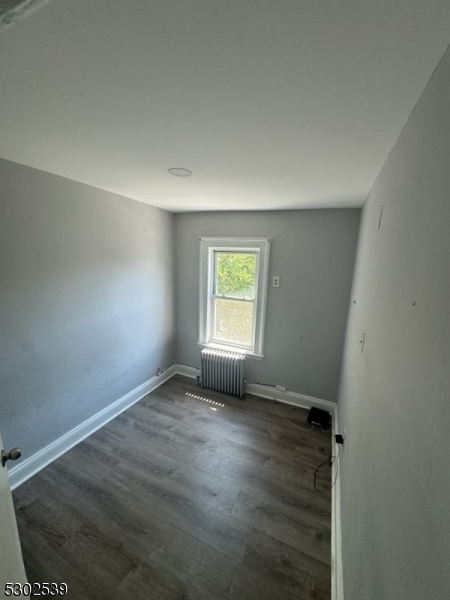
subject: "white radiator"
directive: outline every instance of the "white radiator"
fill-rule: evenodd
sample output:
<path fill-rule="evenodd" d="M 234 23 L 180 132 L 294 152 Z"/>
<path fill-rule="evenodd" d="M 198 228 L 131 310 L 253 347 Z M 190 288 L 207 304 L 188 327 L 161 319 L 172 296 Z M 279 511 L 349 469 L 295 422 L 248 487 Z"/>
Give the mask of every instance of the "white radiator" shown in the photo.
<path fill-rule="evenodd" d="M 202 387 L 239 396 L 241 399 L 244 394 L 244 375 L 245 355 L 230 352 L 211 349 L 203 349 L 201 352 L 201 381 Z"/>

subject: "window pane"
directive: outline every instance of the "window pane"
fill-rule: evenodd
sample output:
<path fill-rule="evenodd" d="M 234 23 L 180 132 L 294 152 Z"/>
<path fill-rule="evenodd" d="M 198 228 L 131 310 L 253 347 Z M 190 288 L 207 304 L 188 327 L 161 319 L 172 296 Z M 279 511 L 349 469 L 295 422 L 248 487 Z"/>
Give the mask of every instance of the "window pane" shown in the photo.
<path fill-rule="evenodd" d="M 255 253 L 238 253 L 216 252 L 216 294 L 235 297 L 255 299 L 256 269 L 256 261 L 257 257 Z"/>
<path fill-rule="evenodd" d="M 253 344 L 252 335 L 253 309 L 253 303 L 217 298 L 215 301 L 215 310 L 214 339 L 248 345 Z"/>

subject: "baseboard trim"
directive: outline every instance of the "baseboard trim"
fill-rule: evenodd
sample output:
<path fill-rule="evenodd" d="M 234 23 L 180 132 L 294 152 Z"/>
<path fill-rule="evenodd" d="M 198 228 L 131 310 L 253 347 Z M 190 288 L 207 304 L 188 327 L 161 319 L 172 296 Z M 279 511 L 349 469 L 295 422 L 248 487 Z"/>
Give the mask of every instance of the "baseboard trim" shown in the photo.
<path fill-rule="evenodd" d="M 277 401 L 307 409 L 314 407 L 324 410 L 334 415 L 336 404 L 330 401 L 313 397 L 290 391 L 281 392 L 275 388 L 266 386 L 260 384 L 246 383 L 245 388 L 246 393 L 256 395 L 264 398 L 277 400 Z"/>
<path fill-rule="evenodd" d="M 272 387 L 251 383 L 245 383 L 245 392 L 254 395 L 268 399 L 273 399 L 288 404 L 307 409 L 315 407 L 325 410 L 334 416 L 336 405 L 334 402 L 305 395 L 290 391 L 283 392 L 279 391 Z M 174 365 L 176 373 L 188 377 L 196 379 L 200 374 L 202 370 L 178 363 Z"/>
<path fill-rule="evenodd" d="M 11 489 L 15 489 L 42 469 L 138 401 L 177 374 L 196 379 L 201 370 L 178 363 L 175 363 L 160 375 L 153 377 L 81 424 L 65 434 L 38 452 L 9 469 L 9 478 Z M 341 527 L 341 515 L 340 472 L 336 472 L 337 464 L 333 463 L 332 480 L 337 480 L 332 492 L 332 528 L 331 532 L 332 574 L 332 600 L 343 600 L 342 550 Z M 281 402 L 304 408 L 316 407 L 331 412 L 333 419 L 333 434 L 339 431 L 338 422 L 337 405 L 332 402 L 288 391 L 284 392 L 258 384 L 246 384 L 246 392 L 268 399 L 276 399 Z"/>
<path fill-rule="evenodd" d="M 335 484 L 332 490 L 332 518 L 331 541 L 331 561 L 332 571 L 331 575 L 332 587 L 332 591 L 331 600 L 344 600 L 343 583 L 342 544 L 341 529 L 341 500 L 339 459 L 333 462 L 332 469 L 332 480 Z M 336 405 L 333 415 L 333 421 L 332 430 L 333 436 L 339 432 L 338 417 L 338 410 Z"/>
<path fill-rule="evenodd" d="M 9 469 L 9 479 L 11 490 L 15 489 L 42 469 L 114 418 L 168 380 L 177 372 L 176 365 L 172 365 L 162 375 L 153 377 L 124 396 L 68 432 L 36 453 Z"/>
<path fill-rule="evenodd" d="M 189 366 L 179 363 L 175 363 L 174 365 L 175 373 L 173 374 L 177 374 L 185 376 L 191 378 L 195 379 L 200 376 L 201 372 L 201 370 L 202 369 Z"/>

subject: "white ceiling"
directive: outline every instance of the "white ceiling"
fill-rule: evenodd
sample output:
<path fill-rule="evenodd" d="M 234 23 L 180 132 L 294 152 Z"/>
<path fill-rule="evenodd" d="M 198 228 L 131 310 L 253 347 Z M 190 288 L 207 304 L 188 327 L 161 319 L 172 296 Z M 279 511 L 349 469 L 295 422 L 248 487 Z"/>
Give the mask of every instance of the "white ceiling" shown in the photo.
<path fill-rule="evenodd" d="M 307 208 L 361 206 L 382 165 L 450 40 L 450 1 L 435 0 L 55 0 L 0 32 L 0 156 L 174 211 L 205 210 Z M 168 167 L 191 168 L 193 177 L 179 179 L 167 174 Z"/>

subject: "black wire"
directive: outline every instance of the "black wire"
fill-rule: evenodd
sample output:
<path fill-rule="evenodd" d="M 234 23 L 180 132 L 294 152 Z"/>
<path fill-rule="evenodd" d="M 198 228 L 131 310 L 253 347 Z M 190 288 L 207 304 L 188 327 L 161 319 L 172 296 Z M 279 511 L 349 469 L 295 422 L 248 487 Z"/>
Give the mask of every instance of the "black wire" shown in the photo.
<path fill-rule="evenodd" d="M 319 471 L 325 464 L 329 464 L 330 467 L 337 461 L 340 455 L 341 447 L 339 445 L 339 450 L 337 456 L 333 456 L 333 451 L 336 446 L 336 440 L 330 451 L 329 457 L 317 467 L 314 476 L 314 487 L 315 491 L 320 492 L 331 490 L 335 486 L 337 479 L 339 466 L 337 465 L 335 479 L 332 485 L 328 487 L 322 489 L 318 489 L 316 483 L 317 475 Z M 311 429 L 305 429 L 295 424 L 290 421 L 279 412 L 276 406 L 278 399 L 274 399 L 274 404 L 277 411 L 279 415 L 289 423 L 299 429 L 306 431 L 310 431 L 315 428 L 313 423 Z M 326 433 L 330 432 L 332 426 L 327 430 L 322 427 L 321 426 L 321 430 Z M 271 384 L 258 384 L 273 387 L 277 387 Z M 259 382 L 250 382 L 246 380 L 246 383 L 257 383 Z"/>
<path fill-rule="evenodd" d="M 335 485 L 337 480 L 339 465 L 337 461 L 340 455 L 341 446 L 339 446 L 338 454 L 333 456 L 332 454 L 336 444 L 336 442 L 330 451 L 330 455 L 328 459 L 320 464 L 317 468 L 314 474 L 314 487 L 315 491 L 320 492 L 331 490 Z M 328 487 L 322 489 L 318 489 L 316 483 L 317 475 L 322 466 L 328 463 L 330 467 L 337 462 L 335 479 L 332 485 Z"/>
<path fill-rule="evenodd" d="M 271 387 L 275 388 L 278 387 L 274 384 L 262 383 L 261 382 L 245 380 L 245 383 L 261 385 L 267 387 Z"/>

